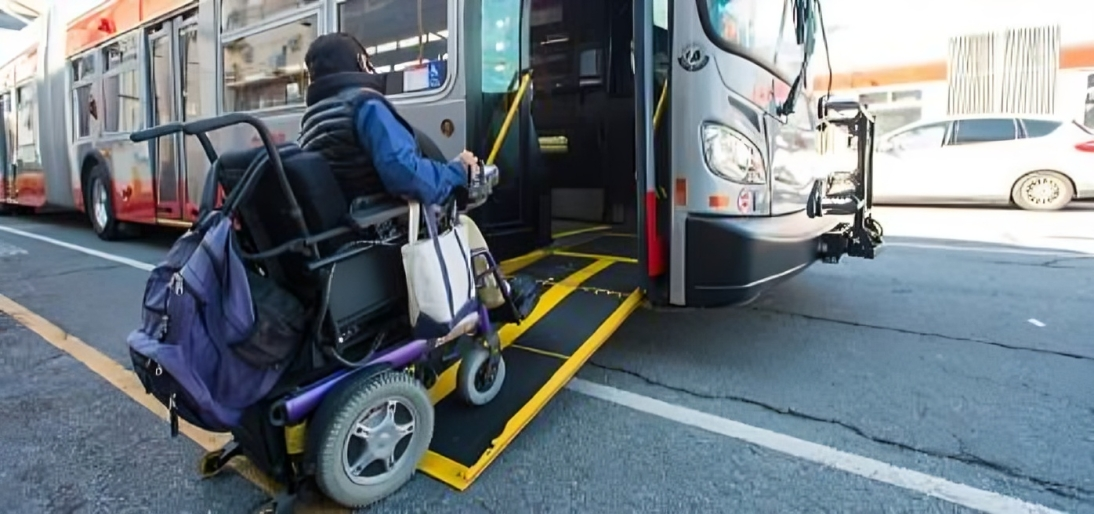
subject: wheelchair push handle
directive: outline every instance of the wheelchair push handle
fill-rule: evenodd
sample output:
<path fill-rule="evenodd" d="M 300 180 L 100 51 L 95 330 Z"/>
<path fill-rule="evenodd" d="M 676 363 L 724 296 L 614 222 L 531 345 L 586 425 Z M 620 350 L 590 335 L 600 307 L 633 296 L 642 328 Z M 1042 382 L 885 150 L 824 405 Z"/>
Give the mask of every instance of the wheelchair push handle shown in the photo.
<path fill-rule="evenodd" d="M 186 125 L 180 122 L 172 122 L 136 131 L 130 134 L 129 139 L 135 143 L 139 143 L 179 133 L 186 133 Z M 204 152 L 210 163 L 214 162 L 218 157 L 208 137 L 203 133 L 196 134 Z"/>
<path fill-rule="evenodd" d="M 251 115 L 244 113 L 230 113 L 224 115 L 197 120 L 185 124 L 184 129 L 185 133 L 191 135 L 213 131 L 239 124 L 244 123 L 248 124 L 255 128 L 259 131 L 260 137 L 264 135 L 269 136 L 268 131 L 262 123 L 258 119 Z"/>
<path fill-rule="evenodd" d="M 130 134 L 129 138 L 131 142 L 139 143 L 184 131 L 184 125 L 180 122 L 174 122 L 155 126 L 149 128 L 136 131 Z"/>
<path fill-rule="evenodd" d="M 241 123 L 248 123 L 257 129 L 264 143 L 268 140 L 272 141 L 267 129 L 255 117 L 242 113 L 231 113 L 226 115 L 193 121 L 188 123 L 174 122 L 159 125 L 131 133 L 129 139 L 133 142 L 141 142 L 181 132 L 188 135 L 200 136 L 205 133 Z"/>

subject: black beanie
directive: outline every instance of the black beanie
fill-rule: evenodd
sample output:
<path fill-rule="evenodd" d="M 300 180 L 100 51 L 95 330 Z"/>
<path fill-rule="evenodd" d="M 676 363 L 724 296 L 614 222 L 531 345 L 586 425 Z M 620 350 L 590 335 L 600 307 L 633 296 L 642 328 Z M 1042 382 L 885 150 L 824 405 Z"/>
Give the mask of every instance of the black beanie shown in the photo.
<path fill-rule="evenodd" d="M 305 56 L 305 63 L 312 80 L 336 73 L 365 71 L 361 63 L 367 60 L 367 52 L 357 39 L 348 34 L 340 32 L 321 36 L 314 40 L 309 47 Z"/>

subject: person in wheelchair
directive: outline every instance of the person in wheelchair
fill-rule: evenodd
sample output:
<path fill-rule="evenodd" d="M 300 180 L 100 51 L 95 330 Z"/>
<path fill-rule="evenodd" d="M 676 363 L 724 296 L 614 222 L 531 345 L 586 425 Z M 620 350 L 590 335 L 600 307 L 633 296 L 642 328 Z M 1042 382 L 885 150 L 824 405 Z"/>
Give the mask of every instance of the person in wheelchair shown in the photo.
<path fill-rule="evenodd" d="M 445 205 L 452 201 L 457 193 L 468 186 L 470 174 L 481 173 L 478 157 L 466 150 L 446 163 L 431 143 L 423 144 L 413 127 L 399 115 L 385 96 L 385 77 L 375 73 L 365 49 L 353 36 L 345 33 L 334 33 L 321 36 L 312 42 L 304 58 L 311 81 L 306 92 L 306 110 L 303 116 L 299 144 L 306 151 L 317 152 L 325 157 L 347 198 L 370 197 L 379 194 L 387 194 L 428 205 Z M 485 283 L 477 293 L 493 316 L 509 313 L 511 309 L 496 309 L 505 303 L 500 287 L 506 287 L 517 306 L 535 289 L 535 282 L 525 277 L 511 277 L 499 284 L 488 274 Z M 471 250 L 486 250 L 486 242 L 476 225 L 468 216 L 460 215 L 461 222 L 467 226 Z M 488 264 L 475 260 L 476 273 L 482 273 Z"/>

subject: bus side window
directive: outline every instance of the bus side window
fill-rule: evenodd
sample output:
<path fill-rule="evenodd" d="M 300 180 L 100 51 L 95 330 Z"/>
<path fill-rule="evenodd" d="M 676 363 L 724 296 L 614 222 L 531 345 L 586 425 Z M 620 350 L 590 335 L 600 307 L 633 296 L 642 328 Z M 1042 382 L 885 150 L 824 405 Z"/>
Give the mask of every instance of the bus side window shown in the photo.
<path fill-rule="evenodd" d="M 505 93 L 511 90 L 515 90 L 519 83 L 515 78 L 520 62 L 520 38 L 521 0 L 482 0 L 482 89 L 483 93 Z"/>
<path fill-rule="evenodd" d="M 659 88 L 665 83 L 671 71 L 671 50 L 669 46 L 669 31 L 668 0 L 654 0 L 653 9 L 653 69 L 655 85 Z M 635 41 L 632 36 L 630 43 L 630 69 L 632 76 L 635 71 Z"/>
<path fill-rule="evenodd" d="M 222 31 L 228 32 L 245 27 L 253 26 L 291 10 L 315 3 L 319 0 L 223 0 L 221 8 Z"/>
<path fill-rule="evenodd" d="M 353 35 L 364 46 L 377 73 L 388 75 L 386 94 L 390 95 L 439 88 L 447 82 L 449 0 L 421 0 L 417 1 L 397 0 L 382 2 L 371 0 L 347 0 L 338 6 L 338 26 L 340 31 Z"/>
<path fill-rule="evenodd" d="M 73 111 L 73 123 L 74 137 L 78 139 L 90 136 L 91 132 L 91 122 L 98 117 L 96 104 L 92 95 L 92 81 L 96 72 L 94 65 L 94 54 L 86 54 L 71 61 Z"/>
<path fill-rule="evenodd" d="M 128 133 L 142 128 L 143 111 L 141 101 L 139 74 L 139 62 L 137 58 L 137 39 L 135 35 L 126 37 L 104 48 L 102 53 L 105 66 L 103 84 L 103 101 L 101 106 L 103 127 L 103 132 L 120 133 Z"/>
<path fill-rule="evenodd" d="M 309 83 L 305 67 L 304 58 L 309 45 L 316 39 L 318 15 L 312 14 L 304 18 L 286 22 L 242 37 L 226 38 L 223 44 L 224 80 L 224 112 L 248 111 L 282 107 L 303 103 L 305 91 Z"/>
<path fill-rule="evenodd" d="M 16 115 L 17 119 L 16 134 L 16 142 L 17 146 L 16 155 L 21 164 L 38 162 L 38 150 L 36 142 L 36 100 L 33 86 L 28 86 L 19 87 L 16 94 L 17 100 Z"/>

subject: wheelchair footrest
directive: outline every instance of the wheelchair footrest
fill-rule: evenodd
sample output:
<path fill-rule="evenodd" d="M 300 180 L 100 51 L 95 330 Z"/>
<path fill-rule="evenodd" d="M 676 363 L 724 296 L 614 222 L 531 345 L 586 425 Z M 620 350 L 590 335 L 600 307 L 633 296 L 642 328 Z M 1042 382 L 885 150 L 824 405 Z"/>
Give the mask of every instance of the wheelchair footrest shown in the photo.
<path fill-rule="evenodd" d="M 512 277 L 507 280 L 509 291 L 506 297 L 506 303 L 494 309 L 490 313 L 491 321 L 496 324 L 513 323 L 519 323 L 528 317 L 538 302 L 540 294 L 539 286 L 535 280 L 528 276 L 518 275 Z"/>

